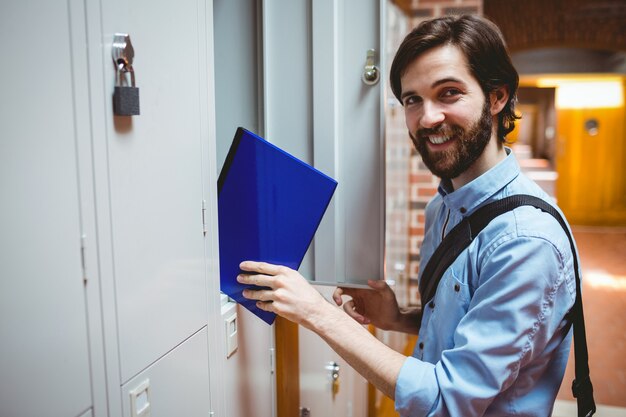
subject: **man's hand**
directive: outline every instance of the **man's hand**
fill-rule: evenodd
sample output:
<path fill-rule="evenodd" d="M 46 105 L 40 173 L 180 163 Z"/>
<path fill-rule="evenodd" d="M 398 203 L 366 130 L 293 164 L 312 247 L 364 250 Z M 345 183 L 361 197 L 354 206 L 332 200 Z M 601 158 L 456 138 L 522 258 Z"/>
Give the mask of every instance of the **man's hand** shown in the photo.
<path fill-rule="evenodd" d="M 243 291 L 243 296 L 248 299 L 257 300 L 257 307 L 263 310 L 275 313 L 289 320 L 302 325 L 310 329 L 326 308 L 335 308 L 296 271 L 287 267 L 260 262 L 247 261 L 240 263 L 240 270 L 255 273 L 251 275 L 243 273 L 236 278 L 239 283 L 260 286 L 269 288 L 257 290 L 247 289 Z"/>
<path fill-rule="evenodd" d="M 358 288 L 338 287 L 333 294 L 333 298 L 338 306 L 342 305 L 346 313 L 361 324 L 372 324 L 379 328 L 387 330 L 391 329 L 398 321 L 401 314 L 397 302 L 395 294 L 384 280 L 368 280 L 368 284 L 373 290 Z M 342 295 L 347 295 L 352 297 L 350 301 L 343 302 Z"/>
<path fill-rule="evenodd" d="M 421 318 L 421 308 L 415 308 L 408 310 L 400 310 L 396 297 L 393 291 L 384 280 L 368 280 L 368 284 L 372 289 L 353 288 L 341 287 L 337 288 L 333 294 L 333 299 L 338 306 L 343 305 L 345 312 L 360 324 L 372 324 L 378 328 L 385 330 L 392 330 L 415 334 L 418 334 Z M 352 299 L 344 303 L 341 295 L 346 295 L 352 297 Z"/>

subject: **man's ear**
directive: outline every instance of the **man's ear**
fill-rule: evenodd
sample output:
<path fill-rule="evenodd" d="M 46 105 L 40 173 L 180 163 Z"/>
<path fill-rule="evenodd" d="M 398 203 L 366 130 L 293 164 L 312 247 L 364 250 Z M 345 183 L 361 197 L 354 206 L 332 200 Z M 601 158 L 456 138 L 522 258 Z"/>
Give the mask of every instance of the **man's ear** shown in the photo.
<path fill-rule="evenodd" d="M 494 90 L 489 94 L 490 104 L 490 111 L 493 116 L 501 112 L 504 107 L 507 103 L 509 98 L 509 90 L 507 85 L 502 85 Z"/>

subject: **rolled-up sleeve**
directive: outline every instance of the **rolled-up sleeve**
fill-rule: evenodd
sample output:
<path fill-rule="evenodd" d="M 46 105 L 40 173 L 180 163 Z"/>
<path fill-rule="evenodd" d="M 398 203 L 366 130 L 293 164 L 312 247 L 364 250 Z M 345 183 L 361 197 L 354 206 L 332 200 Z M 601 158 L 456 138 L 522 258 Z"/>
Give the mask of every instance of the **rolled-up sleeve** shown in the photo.
<path fill-rule="evenodd" d="M 427 415 L 432 408 L 439 394 L 439 387 L 437 383 L 435 371 L 435 365 L 421 361 L 413 357 L 407 357 L 400 371 L 396 385 L 395 396 L 395 402 L 396 410 L 402 415 Z"/>

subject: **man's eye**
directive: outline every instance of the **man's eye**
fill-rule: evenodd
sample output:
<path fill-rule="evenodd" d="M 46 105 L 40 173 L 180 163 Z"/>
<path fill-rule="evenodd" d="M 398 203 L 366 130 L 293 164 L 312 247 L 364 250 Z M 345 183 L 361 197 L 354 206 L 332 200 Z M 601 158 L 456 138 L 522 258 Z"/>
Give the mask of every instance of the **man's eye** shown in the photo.
<path fill-rule="evenodd" d="M 447 89 L 443 92 L 442 97 L 446 97 L 448 98 L 457 96 L 461 94 L 461 91 L 455 88 L 451 88 Z"/>
<path fill-rule="evenodd" d="M 421 98 L 418 96 L 409 96 L 404 99 L 404 106 L 414 104 L 421 102 Z"/>

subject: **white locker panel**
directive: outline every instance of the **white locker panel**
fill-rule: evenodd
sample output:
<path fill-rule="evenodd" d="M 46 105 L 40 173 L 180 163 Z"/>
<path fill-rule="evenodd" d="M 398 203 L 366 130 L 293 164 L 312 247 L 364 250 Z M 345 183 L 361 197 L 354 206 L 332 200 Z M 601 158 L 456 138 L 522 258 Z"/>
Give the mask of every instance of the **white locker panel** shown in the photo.
<path fill-rule="evenodd" d="M 382 49 L 383 45 L 381 29 L 384 7 L 382 0 L 343 0 L 337 2 L 338 24 L 337 28 L 338 56 L 337 84 L 338 92 L 338 155 L 333 156 L 337 161 L 336 169 L 342 185 L 342 221 L 336 224 L 345 239 L 344 259 L 345 269 L 339 273 L 338 281 L 365 283 L 367 279 L 384 279 L 384 274 L 385 158 L 384 135 L 383 88 L 386 83 Z M 367 52 L 370 48 L 375 50 L 375 62 L 381 77 L 376 85 L 366 85 L 362 80 Z"/>
<path fill-rule="evenodd" d="M 273 417 L 273 400 L 275 396 L 273 389 L 275 375 L 272 367 L 271 348 L 274 336 L 272 329 L 243 307 L 237 306 L 238 321 L 237 328 L 238 348 L 236 352 L 226 360 L 223 369 L 223 387 L 225 394 L 226 416 L 236 416 Z"/>
<path fill-rule="evenodd" d="M 207 340 L 207 331 L 206 327 L 199 331 L 175 349 L 122 386 L 123 410 L 123 416 L 127 417 L 140 416 L 143 409 L 146 416 L 155 417 L 194 416 L 210 416 Z M 136 400 L 131 401 L 131 395 L 134 391 Z M 133 406 L 136 412 L 132 414 Z"/>
<path fill-rule="evenodd" d="M 313 164 L 313 132 L 312 128 L 313 114 L 311 95 L 313 90 L 312 76 L 314 71 L 311 53 L 311 1 L 271 0 L 264 2 L 263 26 L 264 48 L 264 75 L 265 123 L 267 139 L 299 158 L 309 163 Z"/>
<path fill-rule="evenodd" d="M 299 333 L 300 398 L 300 406 L 310 410 L 310 416 L 349 416 L 358 417 L 367 416 L 367 396 L 368 384 L 366 380 L 353 369 L 322 339 L 316 334 L 304 328 L 300 328 Z M 331 372 L 328 368 L 333 363 L 339 365 L 338 380 L 339 386 L 338 392 L 333 395 L 332 377 Z M 331 302 L 334 288 L 330 287 L 318 287 L 321 293 Z"/>
<path fill-rule="evenodd" d="M 314 249 L 309 254 L 299 272 L 316 283 L 365 283 L 368 278 L 383 278 L 384 252 L 384 170 L 383 103 L 384 69 L 380 60 L 381 36 L 380 28 L 384 6 L 381 0 L 319 0 L 295 2 L 286 0 L 267 0 L 263 2 L 264 100 L 266 138 L 339 180 L 339 186 L 315 236 Z M 311 408 L 311 416 L 364 416 L 367 384 L 317 336 L 302 328 L 299 339 L 301 406 Z M 367 85 L 361 81 L 369 49 L 376 49 L 376 62 L 382 77 L 376 85 Z M 330 361 L 341 363 L 343 377 L 339 395 L 333 397 L 326 367 Z M 332 291 L 332 287 L 317 287 L 322 293 Z"/>
<path fill-rule="evenodd" d="M 207 312 L 202 215 L 202 142 L 207 140 L 204 130 L 207 115 L 200 112 L 207 95 L 199 86 L 206 86 L 207 70 L 203 66 L 207 54 L 205 17 L 201 12 L 205 6 L 203 0 L 183 0 L 175 2 L 155 2 L 147 0 L 116 0 L 102 3 L 103 60 L 107 103 L 107 154 L 96 157 L 108 159 L 108 180 L 110 204 L 110 227 L 120 359 L 121 381 L 125 382 L 206 324 Z M 111 56 L 111 43 L 116 32 L 129 33 L 135 52 L 134 67 L 140 94 L 141 115 L 132 117 L 113 117 L 111 96 L 114 89 L 115 71 Z"/>
<path fill-rule="evenodd" d="M 262 79 L 262 55 L 257 51 L 260 46 L 257 14 L 259 1 L 255 0 L 213 0 L 214 18 L 215 89 L 215 95 L 217 102 L 216 110 L 217 150 L 217 168 L 221 169 L 235 132 L 236 128 L 240 126 L 261 135 L 263 134 L 262 105 L 260 86 Z"/>
<path fill-rule="evenodd" d="M 263 42 L 263 77 L 265 138 L 305 162 L 314 165 L 313 154 L 313 139 L 314 135 L 312 97 L 314 85 L 312 81 L 314 71 L 311 50 L 311 0 L 302 1 L 282 0 L 265 0 L 263 4 L 262 38 Z M 308 279 L 313 279 L 317 272 L 313 267 L 313 245 L 311 245 L 298 271 Z"/>
<path fill-rule="evenodd" d="M 259 37 L 261 4 L 255 0 L 215 0 L 213 4 L 214 18 L 215 78 L 217 169 L 221 168 L 237 126 L 242 126 L 263 135 L 262 80 L 262 46 Z M 272 417 L 274 413 L 274 394 L 275 376 L 271 367 L 270 350 L 274 345 L 273 327 L 269 327 L 247 310 L 238 306 L 237 331 L 238 350 L 227 359 L 225 353 L 219 357 L 221 369 L 220 387 L 224 393 L 224 416 L 241 416 Z M 224 323 L 218 335 L 212 335 L 212 343 L 223 343 Z"/>
<path fill-rule="evenodd" d="M 85 139 L 76 135 L 73 93 L 72 58 L 71 20 L 67 1 L 15 1 L 2 1 L 0 8 L 0 36 L 3 40 L 3 64 L 0 68 L 0 89 L 2 96 L 0 111 L 0 231 L 0 413 L 4 416 L 77 416 L 91 407 L 90 380 L 85 302 L 81 262 L 81 236 L 76 141 Z"/>

